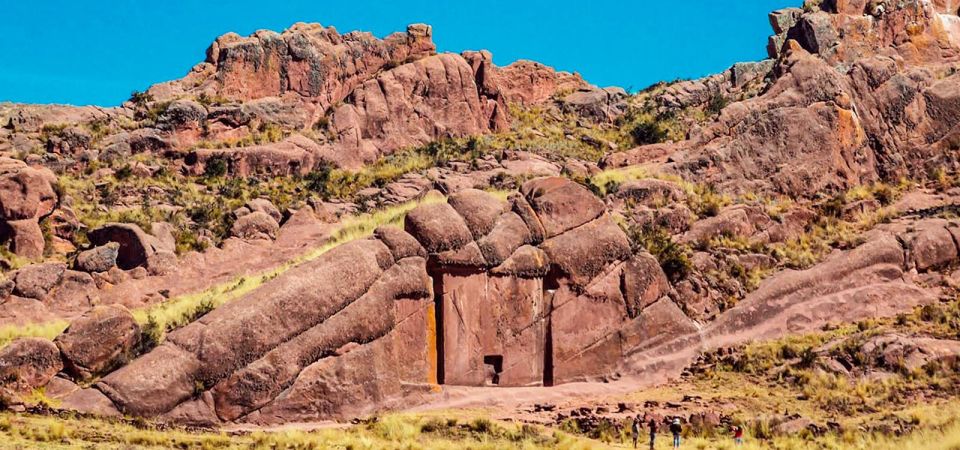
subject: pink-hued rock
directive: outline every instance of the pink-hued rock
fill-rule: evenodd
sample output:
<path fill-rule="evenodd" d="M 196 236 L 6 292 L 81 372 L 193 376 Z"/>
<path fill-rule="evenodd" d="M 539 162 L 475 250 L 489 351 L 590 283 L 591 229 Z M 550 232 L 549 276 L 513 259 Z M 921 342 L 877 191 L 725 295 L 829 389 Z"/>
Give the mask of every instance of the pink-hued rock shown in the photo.
<path fill-rule="evenodd" d="M 231 236 L 238 237 L 244 239 L 275 239 L 279 229 L 279 225 L 275 219 L 267 213 L 262 211 L 256 211 L 242 216 L 236 220 L 231 228 Z"/>
<path fill-rule="evenodd" d="M 946 367 L 954 367 L 960 357 L 960 345 L 957 341 L 924 337 L 912 337 L 899 334 L 885 334 L 871 338 L 861 346 L 862 353 L 882 367 L 895 371 L 903 370 L 912 371 L 918 370 L 931 363 L 936 363 Z"/>
<path fill-rule="evenodd" d="M 960 230 L 949 230 L 940 224 L 932 224 L 928 227 L 921 229 L 909 239 L 908 244 L 910 255 L 910 262 L 920 271 L 942 267 L 958 260 L 958 251 L 954 238 L 955 234 L 960 235 Z"/>
<path fill-rule="evenodd" d="M 456 250 L 473 241 L 473 236 L 465 221 L 452 206 L 446 203 L 420 205 L 405 216 L 404 230 L 418 240 L 429 253 L 437 253 L 450 250 Z"/>
<path fill-rule="evenodd" d="M 119 243 L 117 266 L 121 269 L 128 270 L 137 267 L 145 267 L 152 272 L 160 273 L 168 270 L 172 259 L 175 261 L 174 249 L 170 247 L 170 243 L 143 231 L 138 225 L 110 223 L 91 231 L 88 235 L 91 242 L 95 245 L 105 245 L 111 242 Z"/>
<path fill-rule="evenodd" d="M 624 233 L 608 214 L 584 225 L 545 241 L 542 246 L 543 251 L 547 254 L 553 266 L 576 285 L 585 286 L 598 275 L 611 263 L 627 259 L 630 255 L 630 244 Z"/>
<path fill-rule="evenodd" d="M 593 194 L 583 186 L 563 178 L 543 178 L 530 181 L 524 184 L 521 190 L 541 223 L 545 232 L 545 238 L 550 238 L 580 226 L 597 218 L 606 210 L 603 203 Z"/>
<path fill-rule="evenodd" d="M 455 385 L 490 385 L 519 386 L 543 383 L 543 358 L 537 356 L 543 352 L 545 325 L 543 321 L 544 309 L 541 280 L 490 276 L 484 273 L 443 273 L 441 283 L 443 291 L 438 293 L 442 299 L 443 359 L 443 383 Z"/>
<path fill-rule="evenodd" d="M 499 265 L 508 259 L 517 249 L 526 244 L 531 244 L 533 240 L 525 223 L 516 213 L 508 212 L 499 217 L 488 234 L 477 241 L 480 249 L 487 263 L 492 266 Z"/>
<path fill-rule="evenodd" d="M 12 342 L 0 350 L 0 399 L 7 401 L 15 401 L 17 396 L 30 393 L 33 389 L 45 386 L 63 367 L 58 349 L 51 341 L 40 338 L 20 338 Z"/>
<path fill-rule="evenodd" d="M 66 411 L 72 411 L 84 414 L 90 414 L 102 417 L 121 417 L 121 413 L 105 394 L 94 388 L 87 388 L 78 390 L 62 398 L 59 404 L 59 408 Z"/>
<path fill-rule="evenodd" d="M 279 423 L 308 420 L 317 417 L 344 419 L 373 412 L 392 399 L 399 397 L 403 393 L 397 376 L 398 366 L 392 339 L 380 339 L 367 344 L 348 347 L 347 351 L 321 359 L 305 368 L 290 387 L 272 402 L 258 411 L 256 421 L 263 423 Z"/>
<path fill-rule="evenodd" d="M 49 169 L 30 167 L 20 161 L 4 157 L 0 161 L 0 240 L 10 243 L 10 248 L 13 253 L 31 260 L 39 260 L 43 255 L 45 248 L 44 238 L 38 222 L 52 213 L 58 202 L 58 197 L 53 187 L 58 179 Z"/>
<path fill-rule="evenodd" d="M 133 356 L 133 352 L 140 339 L 140 328 L 133 316 L 126 308 L 116 305 L 95 307 L 71 323 L 69 327 L 54 341 L 60 350 L 65 364 L 65 370 L 77 380 L 87 380 L 108 372 L 124 364 Z"/>
<path fill-rule="evenodd" d="M 420 243 L 415 238 L 398 227 L 386 226 L 382 226 L 374 230 L 374 236 L 381 240 L 390 250 L 396 260 L 400 260 L 410 257 L 427 257 L 426 251 Z"/>
<path fill-rule="evenodd" d="M 191 396 L 198 382 L 210 387 L 285 342 L 313 327 L 358 298 L 369 289 L 385 270 L 395 263 L 388 248 L 377 240 L 359 240 L 337 247 L 316 259 L 284 273 L 271 283 L 241 298 L 218 308 L 192 323 L 168 335 L 167 340 L 160 348 L 134 361 L 104 378 L 98 386 L 125 412 L 142 415 L 156 415 L 164 413 Z M 172 367 L 162 366 L 162 360 L 152 356 L 160 350 L 180 362 Z"/>
<path fill-rule="evenodd" d="M 309 362 L 317 360 L 352 342 L 368 342 L 381 338 L 396 326 L 394 302 L 401 298 L 428 298 L 431 290 L 431 282 L 425 270 L 425 263 L 422 258 L 414 257 L 402 261 L 385 272 L 364 295 L 321 323 L 275 348 L 253 363 L 218 384 L 213 390 L 217 413 L 223 420 L 233 420 L 270 402 L 284 389 L 290 385 Z"/>
<path fill-rule="evenodd" d="M 449 197 L 448 202 L 453 209 L 464 219 L 473 236 L 477 240 L 491 232 L 505 208 L 505 204 L 490 194 L 476 189 L 468 189 L 455 193 Z"/>
<path fill-rule="evenodd" d="M 638 253 L 623 266 L 623 293 L 627 308 L 628 315 L 632 318 L 637 317 L 646 307 L 660 299 L 670 291 L 670 284 L 659 263 L 653 256 L 647 253 Z"/>
<path fill-rule="evenodd" d="M 20 296 L 42 300 L 46 298 L 50 291 L 62 281 L 66 270 L 66 265 L 61 263 L 45 263 L 30 265 L 18 271 L 15 278 L 16 286 L 13 293 Z"/>

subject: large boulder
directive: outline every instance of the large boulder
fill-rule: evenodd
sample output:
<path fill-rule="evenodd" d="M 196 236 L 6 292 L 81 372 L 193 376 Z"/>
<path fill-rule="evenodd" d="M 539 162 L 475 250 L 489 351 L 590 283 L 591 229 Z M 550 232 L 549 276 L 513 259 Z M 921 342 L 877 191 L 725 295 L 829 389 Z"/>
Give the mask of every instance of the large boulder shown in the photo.
<path fill-rule="evenodd" d="M 374 229 L 374 236 L 379 239 L 389 248 L 395 259 L 399 260 L 413 256 L 426 257 L 427 255 L 426 251 L 420 243 L 412 236 L 398 227 L 383 226 Z"/>
<path fill-rule="evenodd" d="M 596 196 L 584 187 L 565 178 L 553 177 L 532 180 L 524 184 L 521 190 L 542 224 L 546 238 L 550 238 L 580 226 L 597 218 L 605 212 L 605 206 Z"/>
<path fill-rule="evenodd" d="M 479 239 L 491 232 L 497 220 L 505 209 L 505 204 L 490 194 L 476 189 L 466 189 L 450 196 L 448 202 L 459 215 L 463 218 L 475 239 Z"/>
<path fill-rule="evenodd" d="M 0 240 L 11 243 L 11 251 L 18 255 L 31 259 L 40 259 L 44 254 L 44 238 L 38 222 L 52 213 L 58 202 L 58 197 L 53 187 L 56 183 L 56 177 L 50 170 L 29 167 L 22 162 L 4 157 L 0 159 L 0 229 Z"/>
<path fill-rule="evenodd" d="M 267 213 L 262 211 L 255 211 L 240 217 L 236 220 L 231 228 L 231 236 L 238 237 L 244 239 L 275 239 L 279 229 L 279 225 L 276 220 Z"/>
<path fill-rule="evenodd" d="M 66 265 L 61 263 L 45 263 L 26 266 L 18 271 L 15 278 L 16 285 L 13 292 L 17 295 L 30 298 L 39 299 L 44 299 L 53 288 L 60 283 L 66 270 Z"/>
<path fill-rule="evenodd" d="M 58 349 L 51 341 L 40 338 L 19 338 L 0 350 L 0 400 L 7 401 L 16 400 L 16 396 L 28 393 L 35 389 L 46 385 L 63 367 Z"/>
<path fill-rule="evenodd" d="M 421 243 L 428 253 L 439 253 L 444 251 L 458 249 L 473 241 L 473 236 L 465 221 L 450 204 L 446 203 L 420 205 L 405 216 L 404 229 Z"/>
<path fill-rule="evenodd" d="M 106 245 L 111 242 L 119 244 L 117 260 L 117 265 L 120 269 L 127 270 L 137 267 L 145 267 L 153 273 L 162 273 L 169 269 L 172 262 L 176 257 L 169 243 L 145 232 L 136 224 L 110 223 L 91 231 L 88 236 L 92 244 L 98 246 Z"/>
<path fill-rule="evenodd" d="M 387 269 L 395 263 L 389 249 L 377 239 L 362 239 L 338 246 L 318 258 L 287 271 L 271 282 L 243 297 L 219 307 L 198 320 L 171 333 L 160 347 L 103 378 L 97 386 L 125 413 L 152 416 L 167 413 L 181 403 L 193 397 L 198 385 L 212 386 L 281 345 L 323 322 L 367 292 Z"/>
<path fill-rule="evenodd" d="M 140 328 L 133 316 L 126 308 L 118 305 L 96 306 L 71 323 L 64 333 L 57 337 L 54 341 L 60 350 L 65 364 L 65 369 L 74 379 L 84 381 L 106 373 L 124 364 L 131 358 L 140 338 Z"/>
<path fill-rule="evenodd" d="M 492 266 L 497 266 L 506 260 L 520 247 L 525 244 L 531 244 L 533 240 L 529 230 L 520 216 L 513 212 L 508 212 L 500 216 L 489 233 L 477 241 L 479 248 L 488 264 Z"/>
<path fill-rule="evenodd" d="M 10 251 L 19 256 L 32 260 L 38 260 L 42 258 L 46 245 L 42 230 L 36 219 L 26 219 L 24 220 L 14 220 L 0 223 L 0 239 L 9 242 Z"/>
<path fill-rule="evenodd" d="M 670 289 L 670 284 L 657 259 L 648 253 L 638 253 L 623 266 L 622 280 L 623 292 L 628 314 L 632 318 L 637 317 L 646 307 L 652 304 L 668 293 Z"/>
<path fill-rule="evenodd" d="M 262 212 L 267 214 L 278 223 L 282 220 L 283 216 L 279 209 L 268 199 L 262 198 L 258 198 L 256 199 L 252 199 L 245 203 L 244 208 L 249 212 Z"/>
<path fill-rule="evenodd" d="M 563 97 L 560 102 L 561 108 L 566 111 L 572 112 L 584 117 L 603 122 L 612 122 L 624 114 L 628 107 L 626 100 L 629 96 L 625 90 L 619 87 L 597 88 L 592 87 L 579 90 Z"/>
<path fill-rule="evenodd" d="M 541 247 L 548 256 L 552 264 L 559 272 L 569 278 L 574 285 L 584 287 L 603 271 L 611 262 L 627 260 L 631 253 L 630 243 L 625 234 L 609 215 L 605 214 L 599 218 L 545 241 Z"/>
<path fill-rule="evenodd" d="M 872 337 L 862 344 L 861 348 L 862 354 L 866 356 L 869 362 L 878 366 L 895 371 L 913 371 L 918 370 L 929 364 L 936 363 L 942 367 L 955 368 L 960 360 L 960 345 L 957 341 L 917 336 L 910 336 L 894 333 L 889 333 Z"/>
<path fill-rule="evenodd" d="M 78 270 L 94 273 L 95 272 L 105 272 L 116 266 L 120 247 L 119 243 L 114 242 L 110 242 L 104 245 L 80 252 L 77 256 L 75 263 Z"/>
<path fill-rule="evenodd" d="M 934 223 L 921 229 L 908 238 L 908 243 L 910 263 L 920 271 L 941 268 L 956 261 L 958 257 L 958 250 L 955 242 L 954 235 L 960 236 L 960 229 L 953 228 L 949 229 Z"/>

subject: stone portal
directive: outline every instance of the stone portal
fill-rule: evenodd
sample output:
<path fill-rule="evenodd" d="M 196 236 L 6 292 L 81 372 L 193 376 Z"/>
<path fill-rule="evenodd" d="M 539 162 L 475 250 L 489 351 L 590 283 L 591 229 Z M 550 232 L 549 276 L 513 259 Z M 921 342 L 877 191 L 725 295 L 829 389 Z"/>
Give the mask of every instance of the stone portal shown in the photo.
<path fill-rule="evenodd" d="M 438 333 L 438 381 L 443 384 L 473 386 L 495 385 L 500 386 L 531 386 L 544 384 L 545 364 L 550 358 L 545 358 L 547 336 L 542 279 L 492 275 L 485 271 L 461 269 L 444 269 L 434 274 L 437 315 L 442 326 Z"/>

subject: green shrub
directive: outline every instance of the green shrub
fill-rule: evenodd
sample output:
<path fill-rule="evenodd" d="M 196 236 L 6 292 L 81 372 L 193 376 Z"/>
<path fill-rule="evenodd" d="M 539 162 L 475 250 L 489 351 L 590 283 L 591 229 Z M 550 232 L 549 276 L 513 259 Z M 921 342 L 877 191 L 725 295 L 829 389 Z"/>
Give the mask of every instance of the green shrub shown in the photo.
<path fill-rule="evenodd" d="M 208 178 L 217 178 L 222 177 L 228 173 L 229 162 L 226 155 L 215 155 L 207 159 L 204 168 L 204 176 Z"/>
<path fill-rule="evenodd" d="M 709 102 L 706 107 L 706 112 L 712 115 L 719 115 L 722 110 L 729 104 L 729 100 L 721 93 L 717 91 L 711 98 Z"/>
<path fill-rule="evenodd" d="M 657 121 L 643 121 L 634 126 L 630 132 L 630 134 L 636 145 L 645 145 L 659 143 L 666 141 L 668 137 L 668 131 L 663 128 Z"/>
<path fill-rule="evenodd" d="M 627 229 L 627 233 L 634 251 L 645 250 L 656 258 L 670 281 L 676 282 L 687 277 L 691 270 L 692 264 L 689 258 L 689 248 L 673 241 L 669 233 L 665 229 L 649 226 L 632 226 Z"/>

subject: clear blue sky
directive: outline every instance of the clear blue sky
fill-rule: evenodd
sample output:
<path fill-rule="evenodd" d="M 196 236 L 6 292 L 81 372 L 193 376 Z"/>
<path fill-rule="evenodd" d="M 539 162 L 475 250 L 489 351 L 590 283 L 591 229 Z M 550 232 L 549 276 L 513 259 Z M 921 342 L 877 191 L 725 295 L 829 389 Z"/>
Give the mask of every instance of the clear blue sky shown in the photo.
<path fill-rule="evenodd" d="M 213 2 L 194 0 L 51 0 L 17 1 L 5 1 L 0 19 L 5 38 L 0 39 L 0 101 L 118 105 L 134 90 L 143 90 L 151 84 L 181 77 L 195 64 L 203 60 L 205 50 L 215 37 L 231 30 L 246 35 L 258 29 L 281 30 L 298 21 L 334 25 L 339 31 L 366 30 L 382 37 L 411 23 L 424 22 L 434 26 L 434 40 L 441 52 L 484 48 L 493 52 L 496 64 L 505 65 L 517 59 L 533 59 L 561 69 L 580 72 L 588 81 L 601 86 L 616 85 L 638 89 L 660 80 L 698 77 L 722 70 L 737 61 L 763 59 L 769 27 L 766 13 L 777 8 L 800 5 L 801 0 L 589 0 L 384 1 L 362 0 L 230 0 Z"/>

